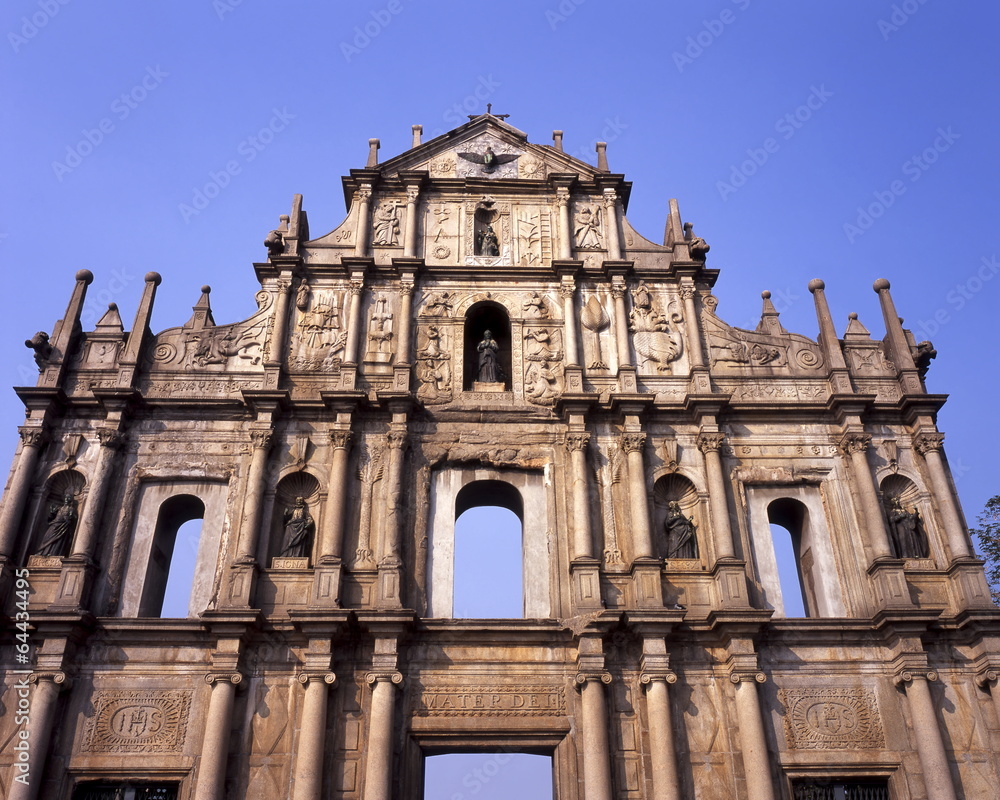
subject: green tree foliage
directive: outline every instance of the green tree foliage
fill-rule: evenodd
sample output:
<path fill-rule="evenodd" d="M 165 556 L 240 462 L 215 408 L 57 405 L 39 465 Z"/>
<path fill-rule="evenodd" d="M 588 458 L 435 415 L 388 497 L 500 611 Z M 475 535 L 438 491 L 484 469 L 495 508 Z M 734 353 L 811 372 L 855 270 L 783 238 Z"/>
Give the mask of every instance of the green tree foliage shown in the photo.
<path fill-rule="evenodd" d="M 994 601 L 1000 605 L 1000 494 L 987 501 L 983 511 L 978 518 L 979 527 L 971 531 L 978 539 L 981 552 L 986 561 L 986 574 L 991 586 L 991 590 Z"/>

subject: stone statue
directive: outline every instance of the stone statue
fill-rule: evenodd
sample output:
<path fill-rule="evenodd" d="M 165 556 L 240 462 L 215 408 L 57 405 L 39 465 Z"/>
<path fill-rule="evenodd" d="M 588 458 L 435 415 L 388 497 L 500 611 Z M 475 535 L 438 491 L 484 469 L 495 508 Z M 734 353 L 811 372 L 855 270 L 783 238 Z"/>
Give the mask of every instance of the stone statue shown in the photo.
<path fill-rule="evenodd" d="M 483 230 L 479 233 L 478 250 L 478 255 L 489 256 L 499 256 L 500 254 L 498 238 L 491 224 L 487 224 Z"/>
<path fill-rule="evenodd" d="M 683 513 L 678 502 L 672 500 L 668 505 L 667 515 L 664 524 L 664 530 L 667 542 L 666 553 L 666 559 L 693 559 L 698 558 L 698 547 L 695 532 L 696 527 L 691 519 L 687 518 Z"/>
<path fill-rule="evenodd" d="M 891 497 L 887 511 L 894 551 L 897 558 L 927 558 L 929 553 L 929 547 L 927 539 L 919 513 L 916 509 L 907 510 L 903 507 L 899 497 Z"/>
<path fill-rule="evenodd" d="M 696 260 L 704 261 L 707 253 L 709 252 L 710 247 L 703 238 L 695 235 L 693 231 L 693 224 L 688 222 L 683 225 L 684 233 L 684 238 L 688 245 L 691 257 Z"/>
<path fill-rule="evenodd" d="M 503 381 L 503 372 L 498 359 L 499 347 L 490 330 L 486 330 L 477 348 L 479 355 L 478 362 L 477 381 L 487 383 L 498 383 Z"/>
<path fill-rule="evenodd" d="M 66 493 L 61 504 L 53 504 L 47 520 L 48 524 L 43 538 L 36 552 L 39 556 L 64 556 L 78 522 L 77 504 L 72 493 Z"/>
<path fill-rule="evenodd" d="M 307 505 L 303 497 L 299 496 L 295 500 L 292 508 L 286 508 L 284 515 L 284 537 L 280 557 L 285 558 L 299 558 L 308 557 L 311 550 L 312 538 L 315 527 L 315 522 L 309 513 Z"/>
<path fill-rule="evenodd" d="M 44 368 L 46 363 L 52 352 L 53 348 L 49 342 L 49 335 L 43 331 L 38 331 L 31 339 L 25 340 L 25 346 L 34 350 L 34 359 L 40 371 Z"/>
<path fill-rule="evenodd" d="M 397 212 L 398 203 L 385 202 L 380 204 L 375 214 L 374 225 L 374 244 L 391 246 L 397 244 L 400 227 Z"/>
<path fill-rule="evenodd" d="M 578 249 L 599 249 L 603 247 L 601 236 L 601 214 L 600 209 L 584 205 L 576 214 L 574 232 L 575 244 Z"/>

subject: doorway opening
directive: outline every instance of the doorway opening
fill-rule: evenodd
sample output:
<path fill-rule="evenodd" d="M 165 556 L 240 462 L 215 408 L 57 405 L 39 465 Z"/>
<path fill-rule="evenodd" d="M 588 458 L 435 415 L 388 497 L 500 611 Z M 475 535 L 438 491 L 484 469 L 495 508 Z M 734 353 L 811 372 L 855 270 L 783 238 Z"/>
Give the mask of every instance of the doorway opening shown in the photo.
<path fill-rule="evenodd" d="M 508 800 L 515 797 L 519 800 L 554 800 L 553 760 L 551 756 L 501 750 L 492 752 L 449 753 L 424 757 L 424 800 L 435 800 L 439 798 L 474 797 L 478 800 Z"/>

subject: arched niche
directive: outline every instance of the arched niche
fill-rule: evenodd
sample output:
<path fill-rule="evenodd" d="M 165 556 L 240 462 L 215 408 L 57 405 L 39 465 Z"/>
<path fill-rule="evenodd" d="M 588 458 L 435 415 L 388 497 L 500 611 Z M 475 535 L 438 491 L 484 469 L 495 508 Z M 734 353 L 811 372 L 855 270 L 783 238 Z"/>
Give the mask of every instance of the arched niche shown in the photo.
<path fill-rule="evenodd" d="M 929 540 L 925 521 L 920 511 L 921 499 L 920 490 L 912 480 L 900 474 L 890 474 L 881 481 L 880 486 L 890 544 L 894 556 L 898 558 L 928 558 L 930 554 Z"/>
<path fill-rule="evenodd" d="M 806 614 L 813 617 L 838 617 L 846 615 L 842 588 L 825 510 L 823 496 L 818 485 L 804 484 L 772 485 L 747 485 L 748 518 L 754 565 L 764 607 L 774 609 L 776 617 L 787 617 L 779 567 L 771 525 L 777 525 L 789 532 L 799 587 L 803 595 Z"/>
<path fill-rule="evenodd" d="M 301 470 L 285 476 L 278 484 L 275 492 L 267 563 L 274 557 L 309 557 L 311 564 L 315 561 L 313 557 L 321 521 L 321 493 L 319 481 L 312 475 Z M 283 549 L 287 546 L 295 547 L 295 555 L 284 554 Z M 305 540 L 296 545 L 296 540 L 300 540 L 304 534 Z M 303 521 L 303 507 L 308 519 Z M 302 501 L 301 507 L 298 502 L 300 497 Z"/>
<path fill-rule="evenodd" d="M 522 524 L 522 566 L 525 618 L 549 618 L 551 614 L 549 526 L 544 480 L 542 472 L 494 469 L 469 466 L 444 468 L 434 473 L 431 485 L 427 557 L 428 591 L 428 616 L 436 618 L 454 618 L 455 523 L 461 513 L 476 506 L 490 505 L 508 508 L 520 517 Z"/>
<path fill-rule="evenodd" d="M 666 559 L 697 559 L 701 557 L 706 531 L 697 490 L 689 479 L 680 474 L 673 473 L 661 476 L 656 482 L 653 489 L 654 525 L 654 541 L 657 556 Z"/>
<path fill-rule="evenodd" d="M 178 530 L 185 523 L 197 519 L 202 519 L 201 532 L 196 544 L 192 585 L 187 617 L 196 617 L 206 610 L 214 594 L 220 546 L 226 517 L 227 484 L 222 482 L 180 480 L 148 482 L 141 484 L 136 502 L 138 509 L 133 526 L 129 556 L 123 584 L 120 612 L 122 617 L 158 616 L 163 603 L 164 591 L 170 576 L 170 559 L 173 554 Z"/>
<path fill-rule="evenodd" d="M 86 481 L 80 472 L 72 469 L 63 469 L 50 476 L 43 490 L 41 503 L 36 516 L 34 531 L 28 551 L 29 555 L 45 557 L 62 557 L 69 554 L 84 502 Z"/>
<path fill-rule="evenodd" d="M 464 345 L 463 372 L 464 378 L 463 385 L 465 390 L 472 390 L 478 379 L 479 369 L 479 345 L 483 341 L 485 332 L 490 331 L 498 347 L 497 358 L 503 374 L 501 383 L 505 389 L 511 389 L 512 361 L 512 344 L 510 319 L 507 311 L 501 304 L 491 301 L 481 301 L 472 305 L 466 312 L 463 339 Z"/>

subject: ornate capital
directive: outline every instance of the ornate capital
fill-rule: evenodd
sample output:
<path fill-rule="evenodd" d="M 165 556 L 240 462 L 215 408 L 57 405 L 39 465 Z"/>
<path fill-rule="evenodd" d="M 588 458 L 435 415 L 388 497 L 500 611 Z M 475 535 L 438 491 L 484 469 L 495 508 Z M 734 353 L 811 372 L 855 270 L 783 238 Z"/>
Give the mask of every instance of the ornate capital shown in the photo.
<path fill-rule="evenodd" d="M 351 431 L 334 429 L 329 431 L 329 436 L 330 442 L 334 449 L 348 449 L 353 439 L 353 435 Z"/>
<path fill-rule="evenodd" d="M 612 683 L 612 677 L 610 673 L 603 670 L 591 671 L 581 672 L 576 675 L 575 680 L 577 686 L 581 687 L 589 681 L 598 681 L 603 684 L 607 685 Z"/>
<path fill-rule="evenodd" d="M 399 289 L 400 295 L 404 297 L 412 297 L 415 288 L 413 283 L 409 282 L 402 282 Z"/>
<path fill-rule="evenodd" d="M 571 280 L 560 283 L 559 292 L 562 298 L 566 300 L 571 300 L 575 296 L 576 288 L 575 283 Z"/>
<path fill-rule="evenodd" d="M 677 675 L 673 672 L 668 670 L 660 672 L 645 672 L 640 675 L 640 682 L 644 685 L 648 685 L 656 681 L 663 681 L 668 684 L 674 684 L 677 680 Z"/>
<path fill-rule="evenodd" d="M 871 447 L 872 435 L 865 433 L 853 432 L 849 432 L 842 437 L 840 442 L 840 446 L 843 452 L 850 454 L 866 452 Z"/>
<path fill-rule="evenodd" d="M 408 187 L 406 194 L 408 203 L 416 203 L 419 197 L 420 193 L 419 187 Z"/>
<path fill-rule="evenodd" d="M 626 287 L 623 285 L 612 285 L 611 292 L 613 299 L 617 300 L 621 300 L 625 297 Z"/>
<path fill-rule="evenodd" d="M 112 450 L 116 450 L 122 446 L 126 438 L 117 430 L 101 428 L 96 431 L 101 446 L 106 447 Z"/>
<path fill-rule="evenodd" d="M 603 200 L 605 207 L 610 209 L 614 207 L 617 201 L 618 197 L 614 192 L 609 190 L 605 190 Z"/>
<path fill-rule="evenodd" d="M 364 287 L 364 283 L 362 279 L 351 279 L 349 286 L 349 291 L 351 295 L 356 297 L 362 294 Z"/>
<path fill-rule="evenodd" d="M 571 432 L 566 434 L 565 443 L 567 450 L 571 452 L 576 451 L 585 451 L 588 445 L 591 437 L 590 432 Z"/>
<path fill-rule="evenodd" d="M 365 678 L 366 682 L 374 688 L 375 684 L 379 682 L 390 682 L 395 685 L 400 685 L 403 681 L 403 676 L 400 672 L 393 670 L 374 670 L 367 673 Z"/>
<path fill-rule="evenodd" d="M 243 680 L 243 674 L 236 672 L 232 673 L 228 672 L 206 673 L 205 680 L 209 685 L 213 685 L 217 683 L 230 683 L 234 686 L 238 686 Z"/>
<path fill-rule="evenodd" d="M 627 453 L 637 452 L 641 453 L 647 437 L 646 433 L 638 432 L 629 432 L 621 434 L 620 445 L 622 450 Z"/>
<path fill-rule="evenodd" d="M 273 432 L 268 430 L 254 430 L 250 432 L 251 440 L 255 449 L 260 449 L 269 450 L 273 441 Z"/>
<path fill-rule="evenodd" d="M 696 291 L 694 287 L 690 286 L 681 286 L 679 290 L 679 294 L 683 300 L 690 300 L 694 298 Z"/>
<path fill-rule="evenodd" d="M 291 289 L 292 285 L 292 280 L 288 278 L 279 278 L 276 282 L 276 286 L 280 292 L 285 293 Z"/>
<path fill-rule="evenodd" d="M 370 200 L 372 193 L 371 189 L 367 185 L 364 187 L 356 190 L 354 196 L 356 200 L 364 202 L 368 202 Z"/>
<path fill-rule="evenodd" d="M 557 207 L 561 209 L 568 207 L 570 198 L 568 190 L 560 188 L 557 192 L 556 201 Z"/>
<path fill-rule="evenodd" d="M 71 687 L 71 682 L 65 672 L 61 671 L 37 671 L 31 673 L 29 677 L 29 682 L 36 685 L 44 681 L 48 681 L 53 683 L 61 690 L 65 690 Z"/>
<path fill-rule="evenodd" d="M 744 682 L 754 682 L 762 684 L 766 682 L 767 678 L 763 672 L 758 671 L 754 672 L 736 671 L 734 670 L 730 675 L 730 679 L 732 683 L 737 684 Z"/>
<path fill-rule="evenodd" d="M 38 447 L 43 445 L 45 441 L 45 431 L 41 428 L 23 426 L 18 428 L 18 432 L 20 436 L 23 446 Z"/>
<path fill-rule="evenodd" d="M 976 679 L 976 683 L 982 687 L 995 686 L 998 681 L 1000 681 L 1000 674 L 995 668 L 989 668 L 977 674 Z"/>
<path fill-rule="evenodd" d="M 930 452 L 939 452 L 943 449 L 944 434 L 938 433 L 921 433 L 914 439 L 914 445 L 917 450 L 922 456 L 926 456 Z"/>
<path fill-rule="evenodd" d="M 898 686 L 911 683 L 915 679 L 922 678 L 929 682 L 935 681 L 939 678 L 937 672 L 933 670 L 917 669 L 911 670 L 903 670 L 896 673 L 893 677 L 894 683 Z"/>
<path fill-rule="evenodd" d="M 703 453 L 714 452 L 718 452 L 724 443 L 725 439 L 725 434 L 720 432 L 709 432 L 707 433 L 700 433 L 697 440 L 697 446 Z"/>
<path fill-rule="evenodd" d="M 336 681 L 336 675 L 332 672 L 324 672 L 302 672 L 297 677 L 298 682 L 305 686 L 312 682 L 322 682 L 328 685 L 333 685 Z"/>
<path fill-rule="evenodd" d="M 391 449 L 400 450 L 404 449 L 407 445 L 408 439 L 406 431 L 398 430 L 388 432 L 387 439 Z"/>

